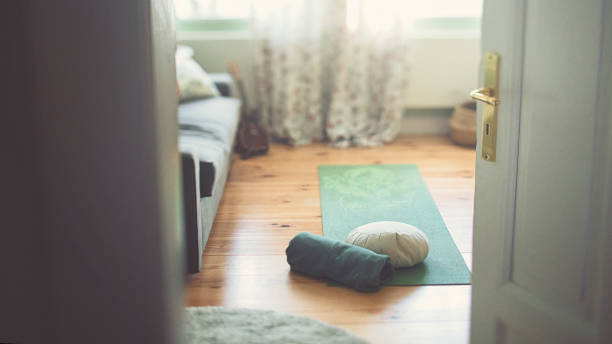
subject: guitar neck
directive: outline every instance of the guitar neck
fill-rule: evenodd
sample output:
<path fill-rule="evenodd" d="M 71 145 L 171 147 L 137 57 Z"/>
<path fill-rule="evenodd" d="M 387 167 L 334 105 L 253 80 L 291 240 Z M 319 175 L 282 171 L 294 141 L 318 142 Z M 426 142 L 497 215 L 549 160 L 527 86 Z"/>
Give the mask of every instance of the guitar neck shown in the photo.
<path fill-rule="evenodd" d="M 240 76 L 240 74 L 239 69 L 237 64 L 233 62 L 232 62 L 228 64 L 228 68 L 233 78 L 237 85 L 240 96 L 243 103 L 243 109 L 246 110 L 249 108 L 248 105 L 248 101 L 244 86 L 244 84 Z M 249 111 L 245 111 L 243 112 L 247 112 Z"/>
<path fill-rule="evenodd" d="M 241 99 L 243 103 L 243 108 L 247 109 L 249 108 L 248 101 L 244 86 L 242 79 L 237 79 L 236 82 L 240 95 Z"/>

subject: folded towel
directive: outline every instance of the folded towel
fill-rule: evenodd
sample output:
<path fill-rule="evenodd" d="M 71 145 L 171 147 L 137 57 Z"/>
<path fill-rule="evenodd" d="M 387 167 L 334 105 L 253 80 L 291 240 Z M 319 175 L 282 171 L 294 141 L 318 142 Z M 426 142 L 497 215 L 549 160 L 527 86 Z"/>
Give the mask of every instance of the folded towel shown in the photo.
<path fill-rule="evenodd" d="M 378 254 L 368 249 L 308 233 L 302 232 L 295 236 L 290 242 L 286 250 L 287 259 L 292 271 L 315 277 L 325 277 L 363 292 L 371 292 L 379 290 L 383 282 L 391 280 L 395 274 L 389 256 Z"/>

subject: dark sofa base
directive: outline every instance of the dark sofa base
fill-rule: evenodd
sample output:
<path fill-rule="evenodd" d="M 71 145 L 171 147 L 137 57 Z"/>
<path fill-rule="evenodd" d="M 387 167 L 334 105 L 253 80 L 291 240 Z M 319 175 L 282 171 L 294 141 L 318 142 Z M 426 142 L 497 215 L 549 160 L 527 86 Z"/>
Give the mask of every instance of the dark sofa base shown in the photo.
<path fill-rule="evenodd" d="M 223 192 L 231 164 L 234 142 L 239 120 L 240 102 L 234 98 L 218 97 L 179 105 L 179 121 L 182 129 L 179 138 L 179 147 L 181 154 L 183 185 L 183 192 L 187 269 L 188 273 L 198 273 L 202 267 L 202 257 Z"/>

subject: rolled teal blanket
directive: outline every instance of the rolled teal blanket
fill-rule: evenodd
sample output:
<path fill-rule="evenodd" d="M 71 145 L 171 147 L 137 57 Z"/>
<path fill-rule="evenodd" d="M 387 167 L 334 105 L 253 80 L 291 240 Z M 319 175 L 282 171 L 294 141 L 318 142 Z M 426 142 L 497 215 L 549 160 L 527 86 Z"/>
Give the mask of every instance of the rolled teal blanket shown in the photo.
<path fill-rule="evenodd" d="M 323 237 L 306 232 L 302 232 L 295 236 L 290 242 L 286 250 L 287 259 L 292 271 L 315 277 L 325 277 L 362 292 L 373 292 L 379 290 L 383 283 L 392 279 L 394 275 L 394 270 L 389 256 L 378 254 L 368 249 Z"/>

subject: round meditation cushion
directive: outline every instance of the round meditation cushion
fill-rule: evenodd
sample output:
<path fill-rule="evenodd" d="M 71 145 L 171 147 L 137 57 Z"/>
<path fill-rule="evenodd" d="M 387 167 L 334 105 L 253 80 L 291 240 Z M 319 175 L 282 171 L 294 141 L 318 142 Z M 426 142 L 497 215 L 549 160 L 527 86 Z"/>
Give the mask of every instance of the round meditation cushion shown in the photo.
<path fill-rule="evenodd" d="M 422 231 L 415 227 L 406 223 L 390 221 L 380 221 L 366 224 L 358 227 L 349 233 L 345 240 L 347 243 L 363 247 L 380 254 L 385 254 L 389 256 L 393 265 L 395 268 L 410 267 L 421 262 L 427 257 L 429 250 L 429 245 L 427 237 Z"/>

